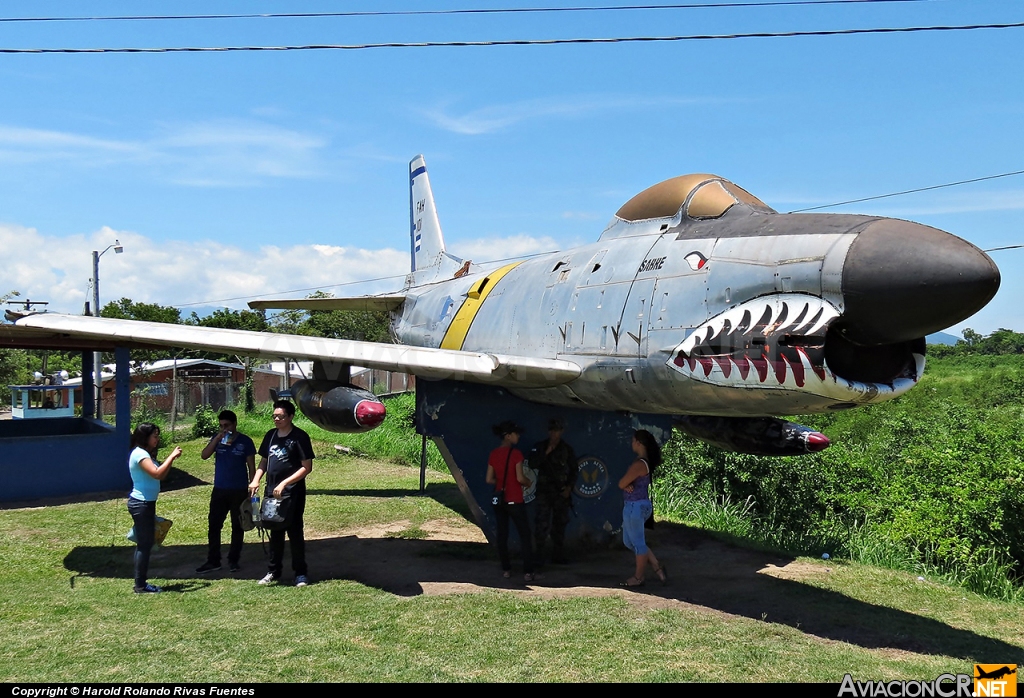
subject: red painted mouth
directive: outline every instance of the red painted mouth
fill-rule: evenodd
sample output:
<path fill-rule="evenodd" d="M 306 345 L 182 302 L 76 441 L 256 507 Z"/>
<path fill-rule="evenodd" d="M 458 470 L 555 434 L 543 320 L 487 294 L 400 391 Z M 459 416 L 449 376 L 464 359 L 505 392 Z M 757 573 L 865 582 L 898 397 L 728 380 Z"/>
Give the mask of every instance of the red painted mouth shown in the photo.
<path fill-rule="evenodd" d="M 823 310 L 819 307 L 816 312 L 804 302 L 791 319 L 788 303 L 783 303 L 777 317 L 773 317 L 773 307 L 766 305 L 759 319 L 755 320 L 749 309 L 745 310 L 735 326 L 726 319 L 717 333 L 713 327 L 707 327 L 704 334 L 688 352 L 679 351 L 672 361 L 676 366 L 688 368 L 694 374 L 700 366 L 706 378 L 717 364 L 726 380 L 735 370 L 744 382 L 752 372 L 756 374 L 758 382 L 765 383 L 771 375 L 779 385 L 783 384 L 790 372 L 797 387 L 804 387 L 807 366 L 821 381 L 825 380 L 824 352 L 825 326 L 819 323 Z M 806 331 L 813 327 L 817 329 L 812 334 Z"/>

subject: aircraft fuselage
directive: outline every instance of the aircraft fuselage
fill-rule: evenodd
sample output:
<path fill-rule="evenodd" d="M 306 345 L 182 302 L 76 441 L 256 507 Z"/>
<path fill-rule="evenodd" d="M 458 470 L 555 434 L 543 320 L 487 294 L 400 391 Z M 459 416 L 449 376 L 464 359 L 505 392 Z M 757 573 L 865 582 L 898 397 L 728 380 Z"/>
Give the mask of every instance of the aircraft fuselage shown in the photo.
<path fill-rule="evenodd" d="M 714 219 L 690 218 L 683 207 L 676 215 L 632 220 L 615 217 L 597 243 L 441 282 L 408 288 L 405 304 L 393 327 L 402 344 L 570 360 L 580 365 L 583 373 L 573 382 L 552 387 L 511 389 L 515 395 L 546 404 L 666 414 L 736 415 L 810 413 L 877 402 L 898 396 L 918 382 L 924 365 L 924 336 L 964 318 L 986 303 L 998 286 L 998 271 L 986 255 L 972 245 L 943 231 L 904 221 L 867 216 L 827 214 L 780 214 L 739 202 Z"/>

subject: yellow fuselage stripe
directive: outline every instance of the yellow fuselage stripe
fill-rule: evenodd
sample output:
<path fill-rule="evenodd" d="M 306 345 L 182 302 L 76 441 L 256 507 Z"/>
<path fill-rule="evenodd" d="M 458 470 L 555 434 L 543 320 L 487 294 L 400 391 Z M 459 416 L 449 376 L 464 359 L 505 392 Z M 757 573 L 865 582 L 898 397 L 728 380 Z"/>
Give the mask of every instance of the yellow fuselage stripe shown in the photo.
<path fill-rule="evenodd" d="M 491 272 L 480 280 L 474 283 L 462 305 L 455 315 L 440 344 L 441 348 L 458 350 L 462 348 L 470 328 L 477 314 L 486 298 L 501 279 L 522 262 L 515 262 Z"/>

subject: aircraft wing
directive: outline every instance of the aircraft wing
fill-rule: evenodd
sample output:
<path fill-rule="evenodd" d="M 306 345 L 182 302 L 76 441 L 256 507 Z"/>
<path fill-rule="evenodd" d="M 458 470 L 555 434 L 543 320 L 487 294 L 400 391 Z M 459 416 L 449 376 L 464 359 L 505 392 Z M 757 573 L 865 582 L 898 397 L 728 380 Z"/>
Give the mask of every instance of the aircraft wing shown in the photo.
<path fill-rule="evenodd" d="M 294 309 L 331 311 L 332 310 L 359 311 L 393 311 L 400 307 L 405 301 L 405 295 L 391 295 L 389 296 L 370 296 L 339 298 L 318 298 L 265 300 L 251 301 L 247 304 L 254 310 L 267 309 Z"/>
<path fill-rule="evenodd" d="M 408 373 L 429 379 L 450 379 L 521 388 L 554 386 L 569 382 L 581 374 L 580 366 L 572 362 L 549 359 L 314 337 L 95 317 L 42 313 L 19 318 L 16 325 L 58 332 L 74 338 L 115 340 L 171 347 L 180 347 L 219 352 L 228 352 L 269 359 L 274 358 L 322 360 Z"/>

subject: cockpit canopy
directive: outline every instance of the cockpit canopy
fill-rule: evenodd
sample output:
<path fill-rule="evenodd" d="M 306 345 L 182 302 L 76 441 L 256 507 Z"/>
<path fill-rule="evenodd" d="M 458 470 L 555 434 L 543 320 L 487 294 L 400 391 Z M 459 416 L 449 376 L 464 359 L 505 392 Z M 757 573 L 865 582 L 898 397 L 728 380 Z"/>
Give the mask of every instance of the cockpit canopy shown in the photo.
<path fill-rule="evenodd" d="M 685 215 L 692 219 L 702 220 L 719 218 L 737 203 L 742 203 L 757 211 L 774 214 L 773 209 L 740 187 L 725 179 L 712 174 L 690 174 L 666 180 L 639 193 L 622 206 L 616 214 L 617 218 L 630 222 L 659 218 L 673 218 L 685 204 Z"/>

